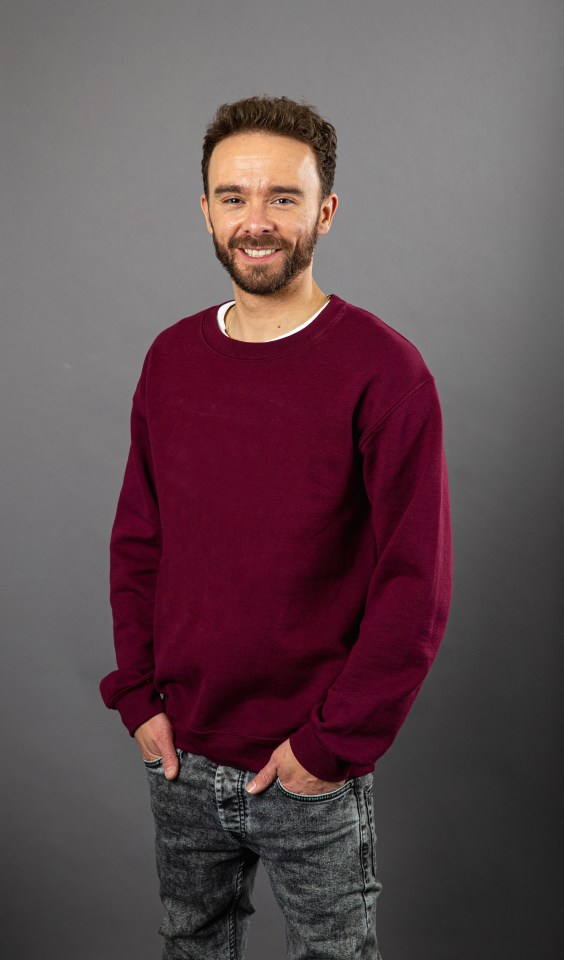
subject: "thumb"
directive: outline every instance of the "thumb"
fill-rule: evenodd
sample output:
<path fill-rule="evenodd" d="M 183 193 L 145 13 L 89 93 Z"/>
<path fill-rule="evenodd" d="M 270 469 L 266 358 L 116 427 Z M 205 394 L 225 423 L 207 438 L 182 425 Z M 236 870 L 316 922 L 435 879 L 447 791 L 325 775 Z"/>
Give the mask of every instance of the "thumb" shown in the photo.
<path fill-rule="evenodd" d="M 179 772 L 180 767 L 179 762 L 178 755 L 175 750 L 174 743 L 171 741 L 163 745 L 162 752 L 162 758 L 165 777 L 170 780 L 176 778 Z"/>
<path fill-rule="evenodd" d="M 247 784 L 245 789 L 250 793 L 256 794 L 261 792 L 269 786 L 274 780 L 277 774 L 277 769 L 276 764 L 269 760 L 269 763 L 258 772 L 251 781 Z"/>

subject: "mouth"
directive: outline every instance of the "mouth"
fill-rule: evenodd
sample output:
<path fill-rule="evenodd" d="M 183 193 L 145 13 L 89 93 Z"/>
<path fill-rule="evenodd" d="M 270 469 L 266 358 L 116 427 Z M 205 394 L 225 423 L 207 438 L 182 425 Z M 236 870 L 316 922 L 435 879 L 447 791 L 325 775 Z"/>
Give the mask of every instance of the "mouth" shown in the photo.
<path fill-rule="evenodd" d="M 272 261 L 281 251 L 280 249 L 272 248 L 256 249 L 258 248 L 236 248 L 241 258 L 247 262 L 260 263 Z"/>

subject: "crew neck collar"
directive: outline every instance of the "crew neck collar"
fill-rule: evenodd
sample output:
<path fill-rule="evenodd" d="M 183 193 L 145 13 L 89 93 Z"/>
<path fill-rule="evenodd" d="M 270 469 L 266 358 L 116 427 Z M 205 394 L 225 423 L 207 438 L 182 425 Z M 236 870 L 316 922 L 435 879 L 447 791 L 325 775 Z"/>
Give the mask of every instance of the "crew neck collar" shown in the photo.
<path fill-rule="evenodd" d="M 228 337 L 220 330 L 217 320 L 217 311 L 223 304 L 216 305 L 204 311 L 201 324 L 202 335 L 207 345 L 220 354 L 237 359 L 268 359 L 299 351 L 323 334 L 334 324 L 346 306 L 346 302 L 334 294 L 329 294 L 330 300 L 312 321 L 302 328 L 295 331 L 289 336 L 260 342 L 242 341 Z"/>
<path fill-rule="evenodd" d="M 321 311 L 325 309 L 330 301 L 328 297 L 318 310 L 301 324 L 289 331 L 278 336 L 269 338 L 269 340 L 273 340 L 280 339 L 291 336 L 313 321 Z M 230 307 L 234 305 L 236 301 L 232 300 L 223 304 L 218 308 L 217 315 L 218 326 L 225 336 L 227 336 L 225 324 L 225 318 Z"/>

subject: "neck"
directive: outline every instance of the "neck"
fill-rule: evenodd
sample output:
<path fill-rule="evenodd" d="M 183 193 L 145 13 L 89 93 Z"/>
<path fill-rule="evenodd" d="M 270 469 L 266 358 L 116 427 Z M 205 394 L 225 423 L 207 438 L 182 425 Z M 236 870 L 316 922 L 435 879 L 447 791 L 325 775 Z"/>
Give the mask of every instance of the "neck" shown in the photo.
<path fill-rule="evenodd" d="M 226 328 L 230 337 L 247 342 L 259 342 L 269 340 L 295 329 L 322 307 L 328 298 L 310 276 L 298 289 L 287 288 L 267 297 L 248 294 L 233 284 L 235 305 L 228 310 L 225 319 Z"/>

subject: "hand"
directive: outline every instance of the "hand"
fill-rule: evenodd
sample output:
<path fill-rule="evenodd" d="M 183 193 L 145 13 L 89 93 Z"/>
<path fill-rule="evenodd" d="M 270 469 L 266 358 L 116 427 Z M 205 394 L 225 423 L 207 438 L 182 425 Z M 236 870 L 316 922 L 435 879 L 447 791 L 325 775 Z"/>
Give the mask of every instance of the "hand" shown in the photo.
<path fill-rule="evenodd" d="M 277 776 L 285 787 L 295 793 L 310 795 L 329 792 L 344 784 L 346 779 L 336 783 L 320 779 L 311 774 L 299 763 L 292 750 L 289 739 L 287 739 L 274 750 L 269 761 L 246 786 L 247 791 L 255 795 L 261 792 L 273 783 Z"/>
<path fill-rule="evenodd" d="M 139 745 L 144 760 L 155 760 L 162 757 L 165 776 L 168 780 L 177 778 L 180 768 L 179 761 L 174 742 L 174 733 L 167 715 L 163 712 L 154 716 L 137 728 L 134 733 L 134 737 Z"/>

